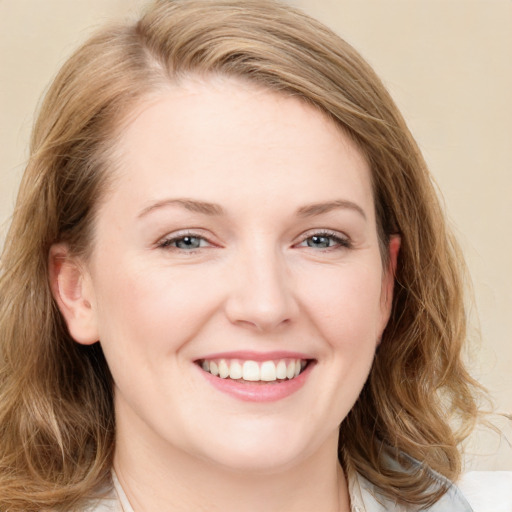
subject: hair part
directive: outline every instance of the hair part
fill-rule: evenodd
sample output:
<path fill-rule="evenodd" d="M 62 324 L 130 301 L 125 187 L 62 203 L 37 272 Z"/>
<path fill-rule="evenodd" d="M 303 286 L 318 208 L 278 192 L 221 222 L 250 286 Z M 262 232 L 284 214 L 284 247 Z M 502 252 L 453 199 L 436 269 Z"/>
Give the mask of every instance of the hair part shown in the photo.
<path fill-rule="evenodd" d="M 65 241 L 73 253 L 86 255 L 93 243 L 95 212 L 110 188 L 115 164 L 115 140 L 131 112 L 142 101 L 188 76 L 220 75 L 234 77 L 302 100 L 321 110 L 355 140 L 370 162 L 381 251 L 385 256 L 390 234 L 401 235 L 392 312 L 367 383 L 340 430 L 340 462 L 351 465 L 394 500 L 421 505 L 435 501 L 445 490 L 431 487 L 425 472 L 390 471 L 385 465 L 383 450 L 398 460 L 403 452 L 454 481 L 462 467 L 459 445 L 472 426 L 477 413 L 474 394 L 478 386 L 466 372 L 460 357 L 466 331 L 463 289 L 464 266 L 460 250 L 447 228 L 425 162 L 400 113 L 375 73 L 353 48 L 320 23 L 286 5 L 269 0 L 157 0 L 137 23 L 106 28 L 86 42 L 62 67 L 43 102 L 33 133 L 30 159 L 24 175 L 1 261 L 0 293 L 0 509 L 13 511 L 70 510 L 109 482 L 115 439 L 112 379 L 99 344 L 85 347 L 72 341 L 51 294 L 48 278 L 48 253 L 52 244 Z M 456 417 L 461 428 L 453 430 L 450 421 Z"/>

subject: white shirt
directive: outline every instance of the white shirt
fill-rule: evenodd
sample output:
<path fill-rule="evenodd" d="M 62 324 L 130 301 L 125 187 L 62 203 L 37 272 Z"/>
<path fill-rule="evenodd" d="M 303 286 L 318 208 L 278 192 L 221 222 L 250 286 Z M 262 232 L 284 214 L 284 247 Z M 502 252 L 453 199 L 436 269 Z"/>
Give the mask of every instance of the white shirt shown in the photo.
<path fill-rule="evenodd" d="M 472 471 L 464 475 L 456 486 L 452 485 L 449 490 L 436 504 L 424 511 L 429 512 L 512 512 L 512 471 Z M 347 474 L 351 506 L 351 512 L 412 512 L 416 510 L 408 506 L 398 505 L 392 501 L 379 495 L 374 485 L 358 474 Z M 103 499 L 90 504 L 84 512 L 134 512 L 130 503 L 115 474 L 113 474 L 114 487 L 109 496 Z"/>

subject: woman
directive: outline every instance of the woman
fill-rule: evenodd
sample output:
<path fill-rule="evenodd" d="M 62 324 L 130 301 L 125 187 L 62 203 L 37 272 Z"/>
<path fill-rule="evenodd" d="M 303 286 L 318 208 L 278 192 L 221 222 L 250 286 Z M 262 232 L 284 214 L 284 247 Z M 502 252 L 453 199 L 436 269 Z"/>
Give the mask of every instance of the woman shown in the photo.
<path fill-rule="evenodd" d="M 47 95 L 34 130 L 31 152 L 2 259 L 0 322 L 2 348 L 0 510 L 253 510 L 264 505 L 266 510 L 472 510 L 454 484 L 461 472 L 459 446 L 476 419 L 475 384 L 459 359 L 465 333 L 460 253 L 446 226 L 423 159 L 399 112 L 373 71 L 351 47 L 319 23 L 285 5 L 271 1 L 157 0 L 137 24 L 106 28 L 80 48 L 63 67 Z"/>

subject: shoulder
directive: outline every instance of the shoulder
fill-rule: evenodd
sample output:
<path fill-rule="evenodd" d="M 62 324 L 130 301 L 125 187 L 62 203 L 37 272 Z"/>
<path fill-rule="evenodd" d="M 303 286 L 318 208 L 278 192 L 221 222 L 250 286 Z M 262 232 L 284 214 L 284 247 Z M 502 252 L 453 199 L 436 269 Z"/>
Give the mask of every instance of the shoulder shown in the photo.
<path fill-rule="evenodd" d="M 113 488 L 111 491 L 106 493 L 102 498 L 94 499 L 90 500 L 87 504 L 80 512 L 123 512 L 123 509 L 116 493 Z"/>
<path fill-rule="evenodd" d="M 421 511 L 426 512 L 480 512 L 479 510 L 474 510 L 456 485 L 450 484 L 446 493 L 435 504 L 425 508 L 419 506 L 399 504 L 395 501 L 382 495 L 379 489 L 372 483 L 367 480 L 360 474 L 356 474 L 349 482 L 349 489 L 352 507 L 351 512 L 386 512 L 392 510 L 396 512 L 417 512 Z M 482 512 L 491 512 L 491 510 L 483 510 Z"/>
<path fill-rule="evenodd" d="M 103 499 L 91 501 L 86 507 L 87 508 L 82 509 L 82 512 L 123 512 L 123 511 L 118 500 L 114 498 L 110 499 Z"/>
<path fill-rule="evenodd" d="M 79 512 L 134 512 L 120 483 L 114 470 L 113 469 L 111 474 L 112 480 L 110 486 L 106 488 L 100 499 L 90 500 L 88 504 Z"/>
<path fill-rule="evenodd" d="M 472 471 L 463 475 L 457 483 L 457 486 L 470 504 L 474 512 L 512 512 L 512 471 Z"/>
<path fill-rule="evenodd" d="M 473 471 L 463 475 L 457 484 L 450 484 L 447 493 L 437 502 L 429 508 L 425 509 L 425 512 L 512 512 L 512 471 Z M 404 505 L 399 505 L 382 496 L 376 486 L 357 473 L 349 480 L 349 484 L 352 503 L 352 512 L 384 512 L 390 510 L 398 512 L 415 512 L 415 509 Z"/>

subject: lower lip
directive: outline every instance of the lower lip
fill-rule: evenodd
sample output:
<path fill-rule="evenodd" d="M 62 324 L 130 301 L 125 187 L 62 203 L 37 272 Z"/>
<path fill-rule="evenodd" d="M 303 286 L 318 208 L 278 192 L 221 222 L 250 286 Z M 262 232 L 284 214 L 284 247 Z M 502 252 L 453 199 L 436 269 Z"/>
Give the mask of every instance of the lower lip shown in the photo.
<path fill-rule="evenodd" d="M 216 377 L 198 367 L 198 369 L 207 381 L 218 390 L 231 396 L 243 401 L 254 402 L 271 402 L 283 399 L 293 394 L 303 387 L 311 372 L 315 364 L 311 361 L 298 377 L 289 380 L 266 382 L 265 383 L 259 382 L 255 383 L 233 379 Z"/>

